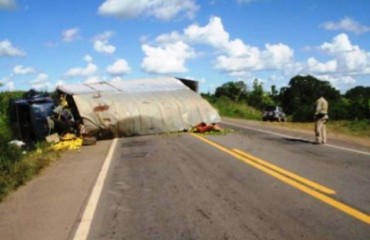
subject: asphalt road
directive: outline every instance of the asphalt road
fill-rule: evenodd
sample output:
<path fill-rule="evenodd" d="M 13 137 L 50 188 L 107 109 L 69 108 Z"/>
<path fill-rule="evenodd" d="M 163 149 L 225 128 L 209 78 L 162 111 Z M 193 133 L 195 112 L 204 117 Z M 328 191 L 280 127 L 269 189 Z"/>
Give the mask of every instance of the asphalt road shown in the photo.
<path fill-rule="evenodd" d="M 0 240 L 131 239 L 292 239 L 370 239 L 370 146 L 359 146 L 353 141 L 338 141 L 329 134 L 329 144 L 322 146 L 311 145 L 312 133 L 293 132 L 278 128 L 274 124 L 226 119 L 224 126 L 236 130 L 224 136 L 199 136 L 186 133 L 155 136 L 148 136 L 99 141 L 97 145 L 84 147 L 77 151 L 63 154 L 62 158 L 43 170 L 41 174 L 8 196 L 0 205 Z"/>
<path fill-rule="evenodd" d="M 366 240 L 370 239 L 370 155 L 365 147 L 354 150 L 354 146 L 332 141 L 326 146 L 319 146 L 311 144 L 309 136 L 302 136 L 298 133 L 274 132 L 241 122 L 230 122 L 226 127 L 236 129 L 233 133 L 222 135 L 197 136 L 192 134 L 173 134 L 157 136 L 144 136 L 119 139 L 115 148 L 95 213 L 91 223 L 88 239 L 158 239 L 163 240 L 172 239 L 262 239 L 287 240 L 307 239 L 312 240 L 347 239 Z"/>

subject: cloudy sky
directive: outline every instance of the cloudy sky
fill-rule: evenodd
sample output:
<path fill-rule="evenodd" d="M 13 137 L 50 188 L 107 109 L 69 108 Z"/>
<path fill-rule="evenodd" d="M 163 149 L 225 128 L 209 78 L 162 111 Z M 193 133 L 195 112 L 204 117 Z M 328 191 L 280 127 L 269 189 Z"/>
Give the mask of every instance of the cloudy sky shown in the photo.
<path fill-rule="evenodd" d="M 313 75 L 320 79 L 330 81 L 332 85 L 343 92 L 358 85 L 370 86 L 370 1 L 366 0 L 154 0 L 93 0 L 83 1 L 65 0 L 61 1 L 39 0 L 0 0 L 0 84 L 0 91 L 25 90 L 33 89 L 52 91 L 60 84 L 123 80 L 162 76 L 175 76 L 199 80 L 202 92 L 214 92 L 215 88 L 226 82 L 243 80 L 250 88 L 254 79 L 259 79 L 268 91 L 273 84 L 279 88 L 287 85 L 290 79 L 296 75 Z"/>

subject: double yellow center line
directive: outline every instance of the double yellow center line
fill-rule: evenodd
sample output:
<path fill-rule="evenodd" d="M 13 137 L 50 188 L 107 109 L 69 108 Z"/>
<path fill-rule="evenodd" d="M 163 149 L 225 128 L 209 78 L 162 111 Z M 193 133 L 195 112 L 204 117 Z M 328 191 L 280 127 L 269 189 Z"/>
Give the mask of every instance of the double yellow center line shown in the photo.
<path fill-rule="evenodd" d="M 209 140 L 199 135 L 191 133 L 191 135 L 224 152 L 247 164 L 248 164 L 266 173 L 295 188 L 300 190 L 305 193 L 347 214 L 355 218 L 368 224 L 370 224 L 370 216 L 355 209 L 332 198 L 328 196 L 336 193 L 335 191 L 329 188 L 297 175 L 249 154 L 237 149 L 229 149 L 223 146 Z"/>

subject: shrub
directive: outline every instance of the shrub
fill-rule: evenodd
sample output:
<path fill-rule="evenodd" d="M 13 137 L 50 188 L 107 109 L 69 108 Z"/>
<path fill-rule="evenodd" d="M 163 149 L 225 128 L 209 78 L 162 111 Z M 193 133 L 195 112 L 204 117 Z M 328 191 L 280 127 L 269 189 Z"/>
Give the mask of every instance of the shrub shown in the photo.
<path fill-rule="evenodd" d="M 231 100 L 226 97 L 220 97 L 214 101 L 210 102 L 218 111 L 221 116 L 230 117 L 249 119 L 259 120 L 263 117 L 262 116 L 261 112 L 243 102 L 235 102 Z"/>

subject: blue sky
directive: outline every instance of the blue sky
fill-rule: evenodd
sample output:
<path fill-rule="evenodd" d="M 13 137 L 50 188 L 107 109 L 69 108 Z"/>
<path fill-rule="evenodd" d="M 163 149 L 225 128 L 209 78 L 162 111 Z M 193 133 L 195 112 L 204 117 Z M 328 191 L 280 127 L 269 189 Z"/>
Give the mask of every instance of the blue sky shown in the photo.
<path fill-rule="evenodd" d="M 175 76 L 199 80 L 201 92 L 214 92 L 215 88 L 228 81 L 245 81 L 249 88 L 255 78 L 264 83 L 264 90 L 269 90 L 272 84 L 280 88 L 288 85 L 290 79 L 298 74 L 305 75 L 310 74 L 322 80 L 326 80 L 343 93 L 347 90 L 356 86 L 370 86 L 370 1 L 366 0 L 154 0 L 99 0 L 79 1 L 65 0 L 61 1 L 39 0 L 0 0 L 0 75 L 1 91 L 24 90 L 34 89 L 52 91 L 60 84 L 106 81 L 113 81 L 162 76 Z"/>

